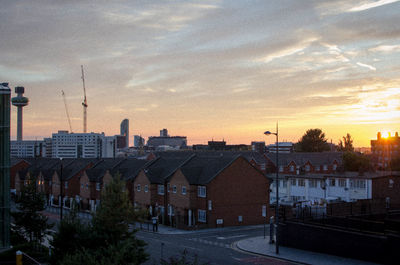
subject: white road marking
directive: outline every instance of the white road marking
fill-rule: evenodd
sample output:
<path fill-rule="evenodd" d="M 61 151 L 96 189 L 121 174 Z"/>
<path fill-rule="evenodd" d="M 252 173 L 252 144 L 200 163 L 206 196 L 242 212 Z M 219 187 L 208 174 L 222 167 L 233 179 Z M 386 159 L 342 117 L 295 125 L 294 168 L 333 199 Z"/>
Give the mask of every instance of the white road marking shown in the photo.
<path fill-rule="evenodd" d="M 217 237 L 217 239 L 222 240 L 235 238 L 244 237 L 248 235 L 235 235 L 237 236 L 223 237 Z"/>

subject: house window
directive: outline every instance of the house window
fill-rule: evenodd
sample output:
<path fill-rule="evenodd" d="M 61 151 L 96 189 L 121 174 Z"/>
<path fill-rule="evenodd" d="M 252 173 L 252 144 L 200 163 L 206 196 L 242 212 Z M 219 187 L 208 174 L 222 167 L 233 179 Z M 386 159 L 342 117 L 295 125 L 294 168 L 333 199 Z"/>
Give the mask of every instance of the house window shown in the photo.
<path fill-rule="evenodd" d="M 148 185 L 145 185 L 144 188 L 144 192 L 148 192 Z"/>
<path fill-rule="evenodd" d="M 211 211 L 212 209 L 212 201 L 210 200 L 208 200 L 208 210 Z"/>
<path fill-rule="evenodd" d="M 310 165 L 307 164 L 305 167 L 305 171 L 308 172 L 310 171 Z"/>
<path fill-rule="evenodd" d="M 158 194 L 160 195 L 164 195 L 164 185 L 158 185 Z"/>
<path fill-rule="evenodd" d="M 265 170 L 266 168 L 266 167 L 265 163 L 262 163 L 260 167 L 262 169 L 260 170 Z"/>
<path fill-rule="evenodd" d="M 320 166 L 319 165 L 315 167 L 316 172 L 317 171 L 320 171 Z"/>
<path fill-rule="evenodd" d="M 81 184 L 81 189 L 83 189 L 84 188 L 84 184 Z"/>
<path fill-rule="evenodd" d="M 182 186 L 182 194 L 185 195 L 186 195 L 186 186 Z"/>
<path fill-rule="evenodd" d="M 291 179 L 290 182 L 291 186 L 296 186 L 296 179 Z"/>
<path fill-rule="evenodd" d="M 294 166 L 292 164 L 290 167 L 290 172 L 294 172 Z"/>
<path fill-rule="evenodd" d="M 346 179 L 339 179 L 339 187 L 346 187 Z"/>
<path fill-rule="evenodd" d="M 170 183 L 168 183 L 167 186 L 167 192 L 170 192 Z"/>
<path fill-rule="evenodd" d="M 309 187 L 312 188 L 316 188 L 317 186 L 317 180 L 313 179 L 309 180 Z"/>
<path fill-rule="evenodd" d="M 52 181 L 49 181 L 49 185 L 51 186 L 52 185 Z"/>
<path fill-rule="evenodd" d="M 141 190 L 141 185 L 139 183 L 137 186 L 137 191 L 140 192 Z"/>
<path fill-rule="evenodd" d="M 305 180 L 303 179 L 298 179 L 298 186 L 305 186 Z"/>
<path fill-rule="evenodd" d="M 96 190 L 99 191 L 100 191 L 100 183 L 96 183 Z"/>
<path fill-rule="evenodd" d="M 198 210 L 198 222 L 202 222 L 205 223 L 206 221 L 206 211 L 204 210 Z"/>
<path fill-rule="evenodd" d="M 279 172 L 283 172 L 284 171 L 284 167 L 282 166 L 279 167 Z"/>
<path fill-rule="evenodd" d="M 394 184 L 394 180 L 393 179 L 389 179 L 389 188 L 393 188 Z"/>
<path fill-rule="evenodd" d="M 333 186 L 331 187 L 335 186 L 336 182 L 335 184 L 335 179 L 330 179 L 329 182 L 329 186 Z"/>
<path fill-rule="evenodd" d="M 177 192 L 177 188 L 176 185 L 173 185 L 173 193 L 176 193 Z"/>
<path fill-rule="evenodd" d="M 198 197 L 206 197 L 206 186 L 198 186 Z"/>
<path fill-rule="evenodd" d="M 333 170 L 336 170 L 337 168 L 337 164 L 333 164 Z"/>
<path fill-rule="evenodd" d="M 323 170 L 326 171 L 328 170 L 328 166 L 327 165 L 323 165 Z"/>
<path fill-rule="evenodd" d="M 89 186 L 87 182 L 86 184 L 86 188 L 87 190 Z"/>

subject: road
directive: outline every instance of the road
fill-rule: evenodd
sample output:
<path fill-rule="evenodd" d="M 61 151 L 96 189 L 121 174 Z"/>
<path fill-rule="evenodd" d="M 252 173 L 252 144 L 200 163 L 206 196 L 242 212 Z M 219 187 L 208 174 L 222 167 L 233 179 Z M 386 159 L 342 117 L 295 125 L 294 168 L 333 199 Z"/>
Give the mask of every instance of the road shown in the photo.
<path fill-rule="evenodd" d="M 144 240 L 148 245 L 145 250 L 150 254 L 150 260 L 144 264 L 159 264 L 160 258 L 168 259 L 170 257 L 175 257 L 184 251 L 187 251 L 187 256 L 189 260 L 194 260 L 194 256 L 197 256 L 199 263 L 216 264 L 275 264 L 279 265 L 294 264 L 289 262 L 280 260 L 270 257 L 259 256 L 241 251 L 235 248 L 235 242 L 245 238 L 263 235 L 263 228 L 253 227 L 236 227 L 232 228 L 227 228 L 223 230 L 212 230 L 191 232 L 186 234 L 163 234 L 140 231 L 136 233 L 137 238 Z"/>

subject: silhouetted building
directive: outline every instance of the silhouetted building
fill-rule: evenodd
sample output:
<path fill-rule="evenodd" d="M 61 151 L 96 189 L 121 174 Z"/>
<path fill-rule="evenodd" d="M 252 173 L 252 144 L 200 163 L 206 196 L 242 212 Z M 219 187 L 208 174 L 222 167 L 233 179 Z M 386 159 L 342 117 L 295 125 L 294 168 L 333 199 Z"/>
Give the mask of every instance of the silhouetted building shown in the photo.
<path fill-rule="evenodd" d="M 380 169 L 389 169 L 390 163 L 392 159 L 400 156 L 400 138 L 397 131 L 395 134 L 395 136 L 393 136 L 389 133 L 388 137 L 383 137 L 379 131 L 377 134 L 377 140 L 371 140 L 371 149 L 373 160 L 374 166 Z"/>
<path fill-rule="evenodd" d="M 125 119 L 121 122 L 120 127 L 120 135 L 125 137 L 125 146 L 123 147 L 129 147 L 129 120 L 127 119 Z"/>

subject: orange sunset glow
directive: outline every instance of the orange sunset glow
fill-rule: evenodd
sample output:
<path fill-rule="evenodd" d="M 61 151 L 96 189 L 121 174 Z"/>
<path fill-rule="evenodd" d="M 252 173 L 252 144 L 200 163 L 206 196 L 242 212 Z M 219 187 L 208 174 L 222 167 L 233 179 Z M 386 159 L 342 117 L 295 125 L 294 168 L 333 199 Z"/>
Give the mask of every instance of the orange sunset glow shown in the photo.
<path fill-rule="evenodd" d="M 84 65 L 88 108 L 88 132 L 103 132 L 107 135 L 118 135 L 120 122 L 126 118 L 130 120 L 130 135 L 141 135 L 145 138 L 159 134 L 159 129 L 168 128 L 170 135 L 187 136 L 189 145 L 224 139 L 229 144 L 248 144 L 252 141 L 275 142 L 274 137 L 264 137 L 265 130 L 274 130 L 276 121 L 279 121 L 279 138 L 283 141 L 297 142 L 308 128 L 322 128 L 329 142 L 337 143 L 347 133 L 351 133 L 356 147 L 367 147 L 380 130 L 383 137 L 400 130 L 400 79 L 399 74 L 400 48 L 399 1 L 194 1 L 123 1 L 94 4 L 90 1 L 45 3 L 38 4 L 30 1 L 2 1 L 1 15 L 2 19 L 0 49 L 0 82 L 10 82 L 10 87 L 23 86 L 30 103 L 24 109 L 24 139 L 42 139 L 59 130 L 69 130 L 61 89 L 65 92 L 73 132 L 83 132 L 83 94 L 80 65 Z M 11 139 L 16 139 L 16 108 L 12 107 Z"/>

